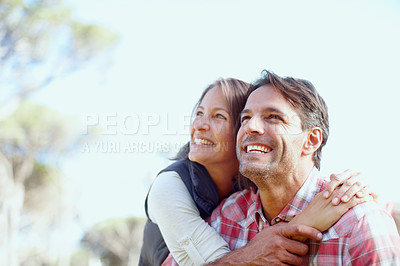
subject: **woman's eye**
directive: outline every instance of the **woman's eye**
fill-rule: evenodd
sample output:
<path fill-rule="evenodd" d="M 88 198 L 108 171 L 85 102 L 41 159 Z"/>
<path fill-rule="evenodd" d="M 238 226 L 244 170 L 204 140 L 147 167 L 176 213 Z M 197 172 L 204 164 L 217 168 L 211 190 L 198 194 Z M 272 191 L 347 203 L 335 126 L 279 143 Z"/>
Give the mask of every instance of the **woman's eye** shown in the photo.
<path fill-rule="evenodd" d="M 222 119 L 226 119 L 226 117 L 221 114 L 216 114 L 216 117 Z"/>
<path fill-rule="evenodd" d="M 196 116 L 203 116 L 203 112 L 201 111 L 197 111 L 196 114 Z"/>

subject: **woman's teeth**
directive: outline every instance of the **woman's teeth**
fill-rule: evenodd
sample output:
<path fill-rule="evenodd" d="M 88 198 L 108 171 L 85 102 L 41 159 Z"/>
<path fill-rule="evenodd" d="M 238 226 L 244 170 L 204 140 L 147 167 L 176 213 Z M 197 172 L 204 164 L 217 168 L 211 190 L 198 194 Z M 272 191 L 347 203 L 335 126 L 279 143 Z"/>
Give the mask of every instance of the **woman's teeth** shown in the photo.
<path fill-rule="evenodd" d="M 250 145 L 248 145 L 246 151 L 247 149 L 247 153 L 267 153 L 271 151 L 272 150 L 264 146 Z"/>
<path fill-rule="evenodd" d="M 208 140 L 195 138 L 194 141 L 195 144 L 202 145 L 213 145 L 215 144 L 209 141 Z"/>

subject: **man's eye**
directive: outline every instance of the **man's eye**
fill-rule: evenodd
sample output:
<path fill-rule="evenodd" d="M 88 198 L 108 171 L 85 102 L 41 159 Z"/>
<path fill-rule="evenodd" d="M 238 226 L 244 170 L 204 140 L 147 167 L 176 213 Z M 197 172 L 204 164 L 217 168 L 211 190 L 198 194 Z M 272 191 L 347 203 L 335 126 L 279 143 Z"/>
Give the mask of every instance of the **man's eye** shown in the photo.
<path fill-rule="evenodd" d="M 243 123 L 250 119 L 250 116 L 242 116 L 240 121 L 242 122 L 240 123 Z"/>
<path fill-rule="evenodd" d="M 203 116 L 203 112 L 201 111 L 197 111 L 196 114 L 196 116 Z"/>
<path fill-rule="evenodd" d="M 272 114 L 268 116 L 268 119 L 281 120 L 282 122 L 282 118 L 281 117 L 277 115 Z"/>

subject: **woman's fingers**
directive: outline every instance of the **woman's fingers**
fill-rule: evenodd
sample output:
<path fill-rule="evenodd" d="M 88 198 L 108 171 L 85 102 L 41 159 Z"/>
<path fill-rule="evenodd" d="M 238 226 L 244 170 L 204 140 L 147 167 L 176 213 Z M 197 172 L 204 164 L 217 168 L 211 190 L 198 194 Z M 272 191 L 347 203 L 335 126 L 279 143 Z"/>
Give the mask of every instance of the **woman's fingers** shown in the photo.
<path fill-rule="evenodd" d="M 368 185 L 365 186 L 360 190 L 356 193 L 356 196 L 360 198 L 364 197 L 370 194 L 371 193 L 370 189 Z"/>
<path fill-rule="evenodd" d="M 330 178 L 331 182 L 327 186 L 323 195 L 324 198 L 332 197 L 332 204 L 336 206 L 342 202 L 346 203 L 350 201 L 353 197 L 362 198 L 370 196 L 377 202 L 378 195 L 374 193 L 370 190 L 369 186 L 365 185 L 361 182 L 360 173 L 358 172 L 354 172 L 349 169 L 339 174 L 331 174 Z"/>
<path fill-rule="evenodd" d="M 367 194 L 366 195 L 366 196 L 361 198 L 357 197 L 353 197 L 346 203 L 339 204 L 341 205 L 339 206 L 345 207 L 347 212 L 350 208 L 351 208 L 359 204 L 370 201 L 374 199 L 371 195 Z"/>
<path fill-rule="evenodd" d="M 355 174 L 346 180 L 338 190 L 334 193 L 332 202 L 335 206 L 336 205 L 340 203 L 340 201 L 347 202 L 360 191 L 364 188 L 359 179 L 359 173 L 355 173 Z"/>
<path fill-rule="evenodd" d="M 364 193 L 364 187 L 365 187 L 360 181 L 360 175 L 359 173 L 355 173 L 352 177 L 348 178 L 339 189 L 335 192 L 333 196 L 332 203 L 333 205 L 337 205 L 341 202 L 339 201 L 347 202 L 353 197 L 355 197 L 359 191 L 360 198 Z M 365 196 L 367 195 L 366 193 Z"/>
<path fill-rule="evenodd" d="M 356 174 L 358 174 L 359 173 L 355 173 L 349 169 L 347 169 L 347 170 L 339 174 L 331 174 L 330 176 L 330 180 L 331 180 L 325 189 L 324 195 L 323 193 L 324 198 L 329 198 L 334 190 L 339 186 L 343 184 L 344 182 L 345 181 L 352 177 Z"/>
<path fill-rule="evenodd" d="M 334 197 L 333 201 L 335 201 L 335 204 L 338 204 L 339 202 L 338 198 L 339 199 L 343 202 L 347 202 L 353 197 L 360 197 L 360 198 L 364 197 L 368 195 L 365 191 L 364 187 L 362 187 L 362 184 L 358 181 L 357 181 L 345 191 L 346 189 L 347 188 L 342 189 L 341 187 L 337 193 Z"/>

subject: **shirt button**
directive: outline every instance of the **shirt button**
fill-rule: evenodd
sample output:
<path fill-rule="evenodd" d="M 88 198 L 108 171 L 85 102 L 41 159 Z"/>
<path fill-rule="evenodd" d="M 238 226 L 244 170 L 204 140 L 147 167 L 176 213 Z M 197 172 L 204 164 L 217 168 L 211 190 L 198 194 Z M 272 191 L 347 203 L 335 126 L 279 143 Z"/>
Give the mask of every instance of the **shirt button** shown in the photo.
<path fill-rule="evenodd" d="M 282 220 L 278 217 L 278 218 L 275 219 L 275 222 L 278 223 Z"/>
<path fill-rule="evenodd" d="M 183 243 L 183 245 L 189 245 L 189 240 L 185 240 Z"/>

